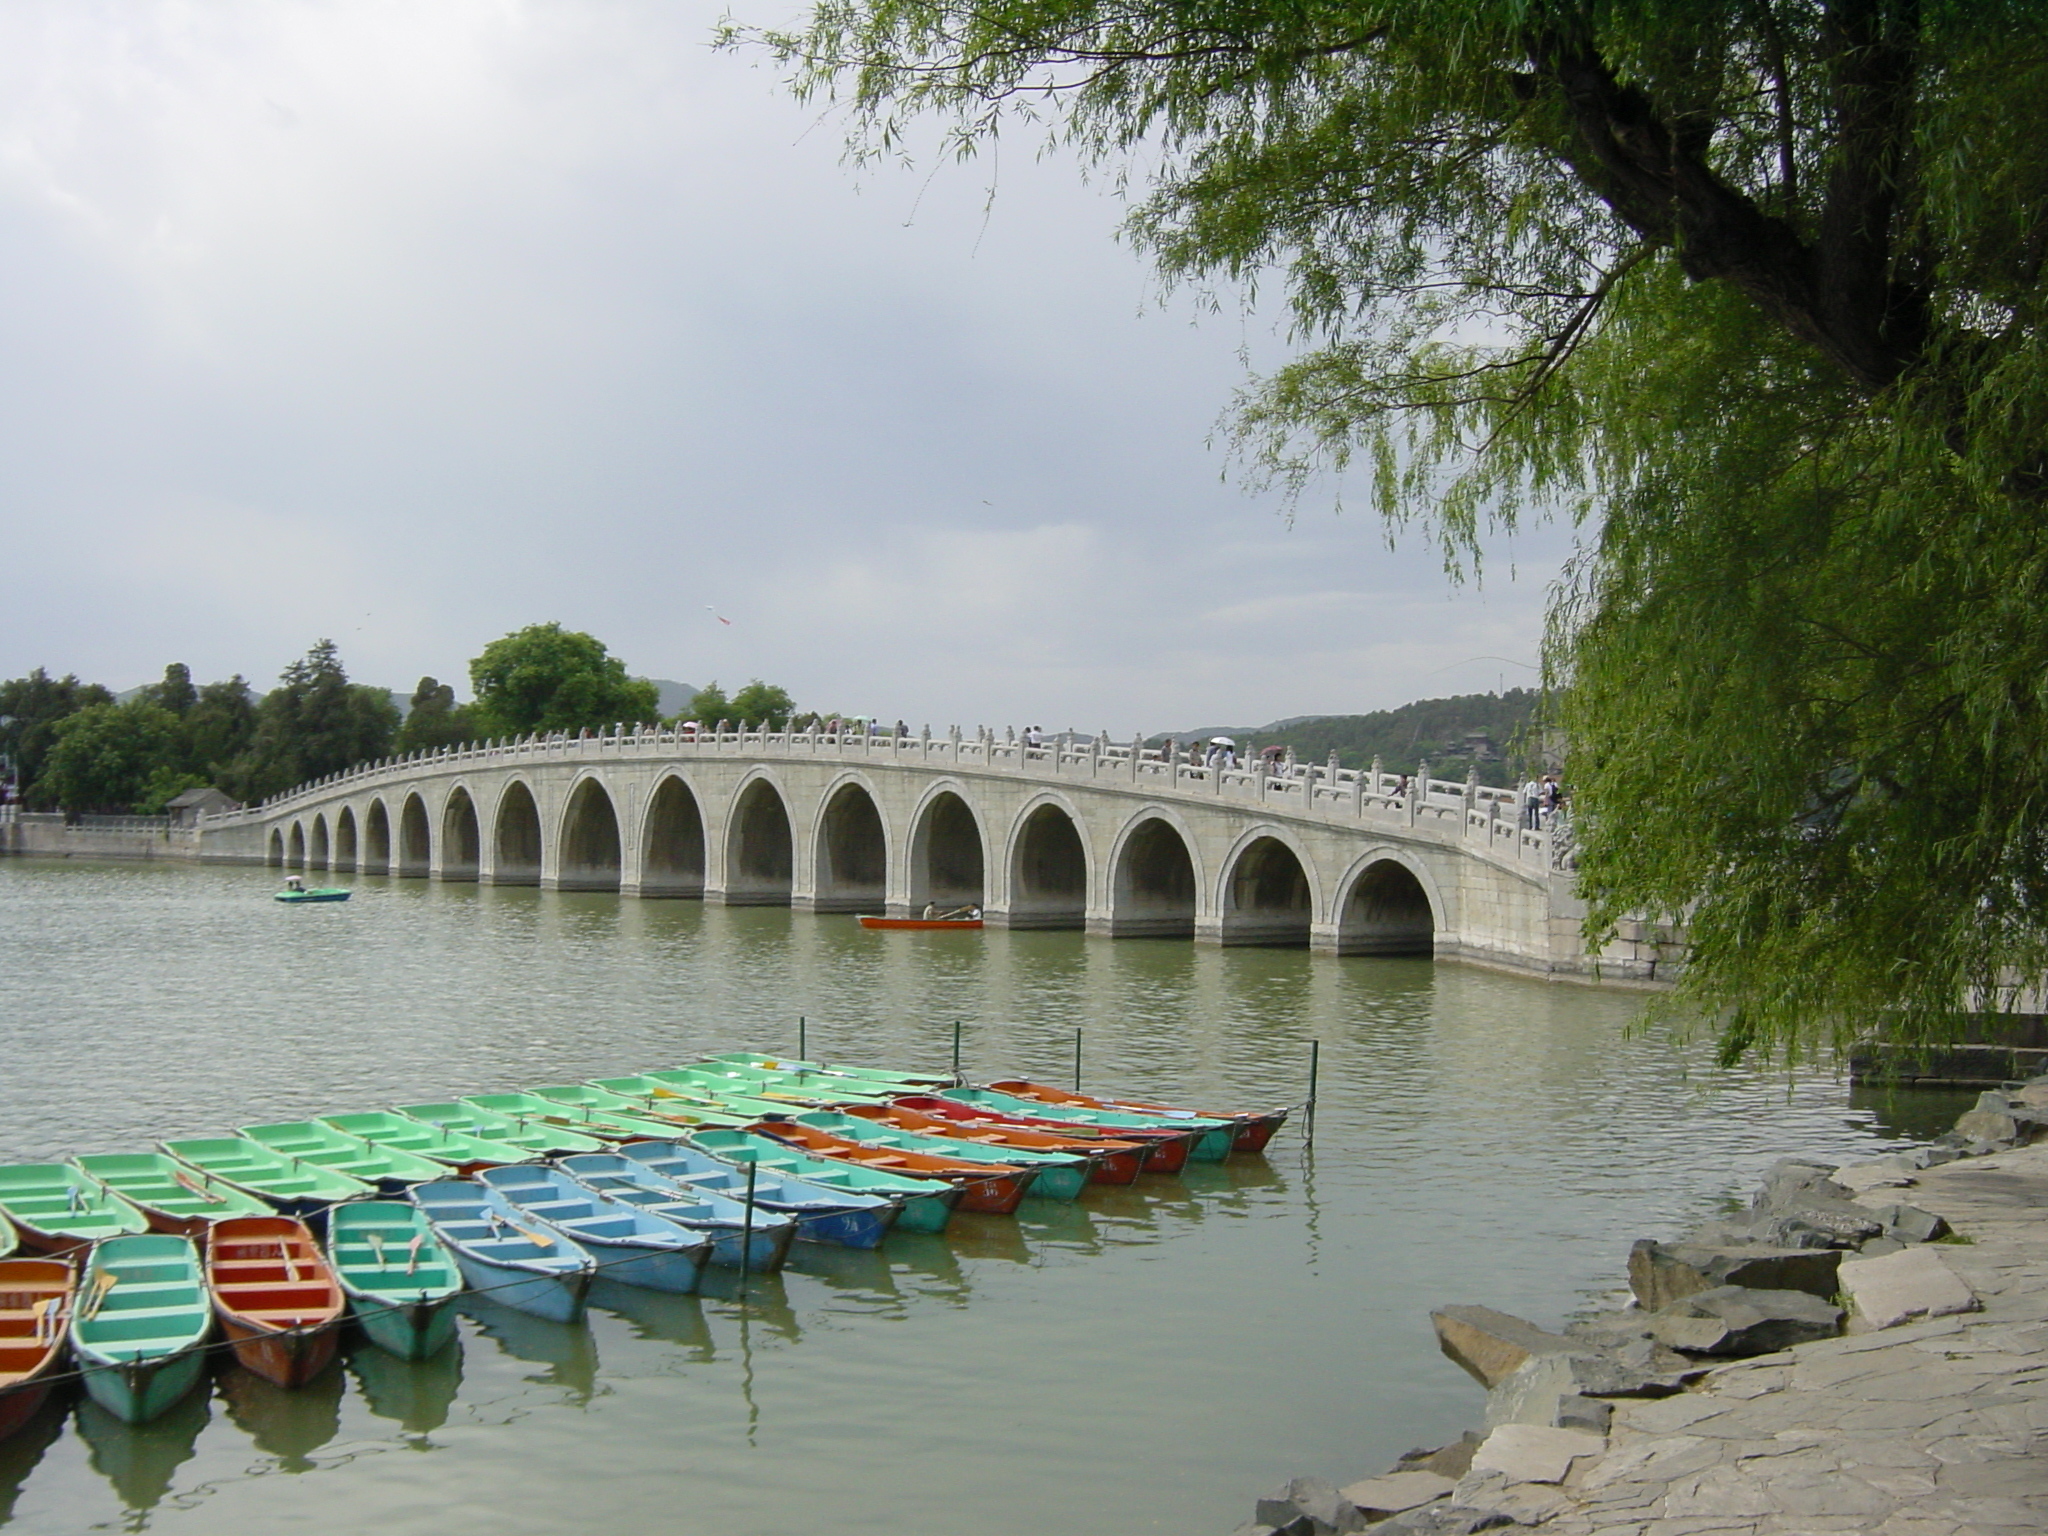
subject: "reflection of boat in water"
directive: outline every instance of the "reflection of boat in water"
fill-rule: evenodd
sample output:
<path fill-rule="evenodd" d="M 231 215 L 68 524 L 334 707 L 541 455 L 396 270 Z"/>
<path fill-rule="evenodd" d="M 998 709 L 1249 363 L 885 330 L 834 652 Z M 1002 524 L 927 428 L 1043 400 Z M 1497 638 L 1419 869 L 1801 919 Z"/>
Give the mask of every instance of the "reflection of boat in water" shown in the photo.
<path fill-rule="evenodd" d="M 750 1326 L 763 1328 L 776 1337 L 793 1341 L 801 1337 L 801 1328 L 779 1271 L 773 1275 L 749 1278 L 743 1287 L 736 1271 L 709 1270 L 703 1292 L 706 1301 L 714 1304 L 711 1316 L 729 1316 L 735 1308 L 749 1321 Z"/>
<path fill-rule="evenodd" d="M 334 1439 L 340 1428 L 340 1407 L 346 1379 L 339 1369 L 324 1369 L 301 1387 L 285 1388 L 251 1371 L 238 1369 L 222 1373 L 217 1386 L 228 1417 L 252 1439 L 258 1448 L 277 1459 L 279 1470 L 296 1473 L 314 1469 L 313 1453 Z"/>
<path fill-rule="evenodd" d="M 548 1367 L 545 1373 L 527 1379 L 561 1387 L 578 1402 L 587 1402 L 594 1393 L 598 1366 L 597 1346 L 586 1321 L 580 1317 L 573 1323 L 558 1322 L 508 1307 L 487 1297 L 470 1293 L 457 1302 L 461 1310 L 475 1321 L 480 1331 L 512 1358 Z"/>
<path fill-rule="evenodd" d="M 657 1291 L 608 1280 L 600 1274 L 589 1293 L 589 1305 L 623 1318 L 630 1326 L 635 1337 L 684 1346 L 699 1362 L 712 1359 L 712 1340 L 699 1296 Z"/>
<path fill-rule="evenodd" d="M 958 1258 L 989 1260 L 1021 1264 L 1029 1263 L 1032 1257 L 1029 1244 L 1016 1218 L 994 1217 L 969 1213 L 959 1213 L 949 1228 L 946 1241 Z"/>
<path fill-rule="evenodd" d="M 59 1437 L 70 1412 L 70 1400 L 66 1393 L 58 1399 L 46 1401 L 0 1445 L 0 1527 L 11 1521 L 15 1504 L 22 1488 L 49 1448 Z"/>
<path fill-rule="evenodd" d="M 1290 1188 L 1286 1172 L 1266 1160 L 1244 1158 L 1217 1164 L 1191 1165 L 1183 1176 L 1185 1188 L 1191 1193 L 1208 1197 L 1205 1203 L 1214 1208 L 1231 1209 L 1240 1208 L 1248 1202 L 1238 1197 L 1269 1191 L 1285 1192 Z"/>
<path fill-rule="evenodd" d="M 357 1380 L 367 1411 L 378 1417 L 397 1422 L 409 1434 L 425 1435 L 445 1425 L 462 1381 L 463 1349 L 459 1338 L 421 1361 L 406 1361 L 378 1347 L 359 1347 L 352 1352 L 347 1365 Z"/>
<path fill-rule="evenodd" d="M 195 1455 L 197 1441 L 211 1419 L 210 1392 L 203 1390 L 185 1393 L 165 1411 L 147 1423 L 130 1425 L 88 1397 L 80 1399 L 75 1420 L 78 1432 L 87 1445 L 91 1467 L 109 1480 L 128 1511 L 152 1510 L 170 1490 L 176 1470 Z"/>
<path fill-rule="evenodd" d="M 1056 1247 L 1083 1254 L 1093 1254 L 1102 1251 L 1101 1238 L 1089 1210 L 1080 1204 L 1042 1202 L 1024 1209 L 1016 1223 L 1018 1231 L 1025 1241 L 1034 1246 Z M 1091 1205 L 1095 1197 L 1091 1194 L 1089 1198 Z"/>

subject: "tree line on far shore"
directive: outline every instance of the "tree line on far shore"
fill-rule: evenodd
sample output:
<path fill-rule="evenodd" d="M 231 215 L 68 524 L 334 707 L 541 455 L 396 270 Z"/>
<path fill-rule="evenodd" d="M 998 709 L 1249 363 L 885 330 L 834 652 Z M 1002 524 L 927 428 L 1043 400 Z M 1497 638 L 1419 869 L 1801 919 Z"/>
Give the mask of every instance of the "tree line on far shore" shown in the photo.
<path fill-rule="evenodd" d="M 386 690 L 350 682 L 335 643 L 324 638 L 283 670 L 277 686 L 260 696 L 242 675 L 196 686 L 184 663 L 167 665 L 162 679 L 122 701 L 106 687 L 38 669 L 0 684 L 0 790 L 32 809 L 100 813 L 160 814 L 180 793 L 207 786 L 249 803 L 366 760 L 482 739 L 661 722 L 656 684 L 627 674 L 625 664 L 594 637 L 552 623 L 529 626 L 488 644 L 469 666 L 474 701 L 458 704 L 453 686 L 424 676 L 403 713 Z M 729 697 L 715 681 L 698 691 L 683 717 L 705 725 L 802 721 L 786 689 L 755 679 Z"/>

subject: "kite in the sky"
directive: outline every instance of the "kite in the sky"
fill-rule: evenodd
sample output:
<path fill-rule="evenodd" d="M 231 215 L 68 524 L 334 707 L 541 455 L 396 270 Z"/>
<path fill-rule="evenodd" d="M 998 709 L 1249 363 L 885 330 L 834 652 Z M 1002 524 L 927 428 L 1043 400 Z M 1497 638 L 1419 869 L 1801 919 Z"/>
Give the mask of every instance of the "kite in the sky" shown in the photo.
<path fill-rule="evenodd" d="M 707 609 L 718 622 L 729 627 L 731 626 L 731 621 L 720 615 L 712 605 L 707 605 Z"/>

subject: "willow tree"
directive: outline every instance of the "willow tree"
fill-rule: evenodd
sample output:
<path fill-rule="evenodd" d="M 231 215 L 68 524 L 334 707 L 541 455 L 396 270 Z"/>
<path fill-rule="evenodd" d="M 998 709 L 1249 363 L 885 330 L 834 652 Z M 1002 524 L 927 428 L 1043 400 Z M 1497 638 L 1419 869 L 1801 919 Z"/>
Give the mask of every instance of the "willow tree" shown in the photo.
<path fill-rule="evenodd" d="M 898 154 L 922 117 L 961 155 L 1018 126 L 1070 145 L 1135 188 L 1128 230 L 1169 282 L 1282 286 L 1296 343 L 1290 362 L 1248 385 L 1231 412 L 1238 446 L 1253 469 L 1298 491 L 1320 473 L 1347 472 L 1394 521 L 1425 525 L 1461 561 L 1493 526 L 1544 515 L 1578 520 L 1582 546 L 1553 607 L 1549 654 L 1569 740 L 1594 938 L 1630 913 L 1682 918 L 1694 948 L 1682 995 L 1725 1023 L 1725 1047 L 1799 1052 L 1874 1026 L 1910 1041 L 1957 1029 L 1962 1004 L 2048 970 L 2048 380 L 2040 274 L 2048 246 L 2048 5 L 2019 0 L 826 0 L 799 32 L 726 28 L 725 42 L 773 49 L 798 94 L 846 108 L 858 154 Z"/>

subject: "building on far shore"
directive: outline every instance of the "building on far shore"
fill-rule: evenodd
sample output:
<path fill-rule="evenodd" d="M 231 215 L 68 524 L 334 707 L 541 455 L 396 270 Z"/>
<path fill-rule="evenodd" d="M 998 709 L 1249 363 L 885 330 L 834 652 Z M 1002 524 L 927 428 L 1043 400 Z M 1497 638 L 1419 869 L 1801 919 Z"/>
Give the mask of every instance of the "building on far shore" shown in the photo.
<path fill-rule="evenodd" d="M 206 786 L 185 791 L 168 802 L 166 808 L 172 828 L 189 828 L 196 825 L 200 816 L 214 814 L 241 808 L 241 803 L 216 788 Z"/>

